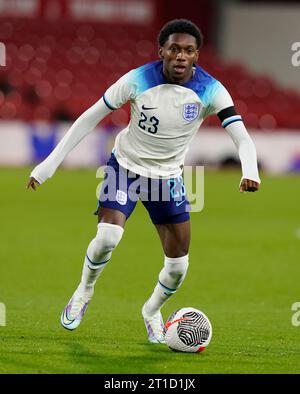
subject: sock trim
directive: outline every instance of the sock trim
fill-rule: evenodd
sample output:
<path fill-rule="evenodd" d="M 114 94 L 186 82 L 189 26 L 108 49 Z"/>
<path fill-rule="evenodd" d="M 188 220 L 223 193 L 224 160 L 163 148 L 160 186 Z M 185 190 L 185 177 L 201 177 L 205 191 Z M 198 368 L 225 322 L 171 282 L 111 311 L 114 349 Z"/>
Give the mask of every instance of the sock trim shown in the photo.
<path fill-rule="evenodd" d="M 99 266 L 107 263 L 110 259 L 106 261 L 102 262 L 94 262 L 89 258 L 87 254 L 86 253 L 86 257 L 88 260 L 92 265 L 95 265 Z"/>
<path fill-rule="evenodd" d="M 169 288 L 160 282 L 160 280 L 158 280 L 158 283 L 164 288 L 169 291 L 173 293 L 178 289 L 176 288 L 177 289 L 173 289 Z"/>

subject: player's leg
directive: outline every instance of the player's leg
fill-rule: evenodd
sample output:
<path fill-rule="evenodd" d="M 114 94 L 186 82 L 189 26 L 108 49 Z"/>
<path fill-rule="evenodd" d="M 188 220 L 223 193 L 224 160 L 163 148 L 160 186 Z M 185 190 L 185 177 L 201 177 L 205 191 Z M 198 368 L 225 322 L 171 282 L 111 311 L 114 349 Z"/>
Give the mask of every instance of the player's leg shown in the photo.
<path fill-rule="evenodd" d="M 125 214 L 117 210 L 103 207 L 98 210 L 98 219 L 97 232 L 95 237 L 88 246 L 85 258 L 81 280 L 78 289 L 82 292 L 93 295 L 95 285 L 98 278 L 111 258 L 113 251 L 119 243 L 123 235 L 126 218 Z"/>
<path fill-rule="evenodd" d="M 123 234 L 126 218 L 125 214 L 117 210 L 103 207 L 99 210 L 97 232 L 95 237 L 88 246 L 83 265 L 81 280 L 77 288 L 63 312 L 61 316 L 61 322 L 64 328 L 72 330 L 78 327 L 82 319 L 86 309 L 94 293 L 94 287 L 97 280 L 108 263 L 111 257 L 113 251 L 121 240 Z"/>
<path fill-rule="evenodd" d="M 186 274 L 188 266 L 188 253 L 190 241 L 190 221 L 189 212 L 190 208 L 186 196 L 185 188 L 182 176 L 161 181 L 151 182 L 151 195 L 159 189 L 161 197 L 159 201 L 149 199 L 143 202 L 159 234 L 165 255 L 164 260 L 164 265 L 159 274 L 158 281 L 151 296 L 142 308 L 142 313 L 148 333 L 148 338 L 150 342 L 164 342 L 163 329 L 163 321 L 160 309 L 173 293 L 174 294 L 181 284 Z"/>
<path fill-rule="evenodd" d="M 156 224 L 155 226 L 158 232 L 162 245 L 165 255 L 171 258 L 179 258 L 184 256 L 188 254 L 189 247 L 190 243 L 190 219 L 180 223 L 166 224 Z"/>
<path fill-rule="evenodd" d="M 164 342 L 163 333 L 163 322 L 160 310 L 166 301 L 175 293 L 182 283 L 185 277 L 188 267 L 188 253 L 190 241 L 190 220 L 181 223 L 161 224 L 155 224 L 159 234 L 165 255 L 163 267 L 159 274 L 158 281 L 151 296 L 146 302 L 143 307 L 142 313 L 144 318 L 148 334 L 149 341 L 155 343 Z"/>
<path fill-rule="evenodd" d="M 98 278 L 111 258 L 113 250 L 116 248 L 122 237 L 126 220 L 125 214 L 116 209 L 101 207 L 98 211 L 98 219 L 97 232 L 95 237 L 88 246 L 83 267 L 81 281 L 78 287 L 78 291 L 85 294 L 90 298 L 93 294 L 95 285 Z"/>
<path fill-rule="evenodd" d="M 157 224 L 156 227 L 159 234 L 165 255 L 164 260 L 164 265 L 159 274 L 158 281 L 153 293 L 147 303 L 147 310 L 149 314 L 153 314 L 159 311 L 163 305 L 176 291 L 180 286 L 185 278 L 188 267 L 188 253 L 190 241 L 190 220 L 182 223 L 168 224 Z"/>
<path fill-rule="evenodd" d="M 130 216 L 137 202 L 127 199 L 127 182 L 119 186 L 119 173 L 122 173 L 126 178 L 126 170 L 123 174 L 123 169 L 120 168 L 113 155 L 112 155 L 106 168 L 106 177 L 101 189 L 100 196 L 99 206 L 97 210 L 98 218 L 97 233 L 88 246 L 85 256 L 82 273 L 81 280 L 77 288 L 63 312 L 61 316 L 61 322 L 64 328 L 72 330 L 78 327 L 81 321 L 87 307 L 93 295 L 95 283 L 110 260 L 113 251 L 119 243 L 122 237 L 126 220 Z M 108 195 L 112 196 L 112 198 L 103 198 Z"/>

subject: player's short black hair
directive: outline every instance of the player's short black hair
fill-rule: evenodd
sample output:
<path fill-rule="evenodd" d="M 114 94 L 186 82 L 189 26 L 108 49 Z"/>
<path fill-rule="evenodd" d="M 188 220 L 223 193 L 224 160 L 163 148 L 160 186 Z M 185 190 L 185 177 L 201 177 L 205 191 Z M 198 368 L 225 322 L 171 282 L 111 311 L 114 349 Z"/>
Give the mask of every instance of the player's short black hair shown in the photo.
<path fill-rule="evenodd" d="M 176 19 L 168 22 L 163 26 L 159 33 L 158 38 L 158 42 L 159 46 L 163 46 L 168 39 L 171 34 L 178 33 L 184 33 L 189 34 L 195 37 L 198 50 L 202 46 L 203 40 L 203 36 L 200 30 L 194 23 L 189 20 L 185 19 Z"/>

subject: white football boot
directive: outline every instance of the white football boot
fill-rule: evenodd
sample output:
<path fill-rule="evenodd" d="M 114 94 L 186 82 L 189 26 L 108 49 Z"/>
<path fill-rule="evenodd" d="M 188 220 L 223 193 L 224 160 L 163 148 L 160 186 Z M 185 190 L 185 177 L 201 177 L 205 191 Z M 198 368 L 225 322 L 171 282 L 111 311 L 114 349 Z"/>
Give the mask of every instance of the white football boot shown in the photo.
<path fill-rule="evenodd" d="M 77 328 L 80 324 L 89 303 L 93 295 L 93 292 L 85 293 L 77 289 L 63 311 L 61 315 L 61 323 L 64 328 L 68 330 L 73 330 Z"/>
<path fill-rule="evenodd" d="M 159 311 L 155 314 L 151 316 L 146 313 L 146 303 L 145 303 L 142 309 L 142 314 L 146 328 L 149 342 L 154 343 L 165 343 L 164 334 L 164 325 L 162 316 L 160 311 Z"/>

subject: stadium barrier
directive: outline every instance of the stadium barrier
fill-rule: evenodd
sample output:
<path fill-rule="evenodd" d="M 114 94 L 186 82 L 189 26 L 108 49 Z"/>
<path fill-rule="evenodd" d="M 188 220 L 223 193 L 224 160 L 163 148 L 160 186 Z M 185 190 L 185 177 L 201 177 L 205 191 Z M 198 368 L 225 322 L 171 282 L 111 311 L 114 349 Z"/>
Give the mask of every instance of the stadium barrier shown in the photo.
<path fill-rule="evenodd" d="M 65 122 L 54 124 L 42 123 L 0 122 L 0 166 L 30 166 L 44 160 L 71 125 Z M 260 166 L 268 174 L 282 174 L 294 171 L 300 171 L 300 133 L 290 132 L 286 130 L 273 132 L 248 130 L 256 146 Z M 203 128 L 195 136 L 186 158 L 186 165 L 210 165 L 217 166 L 229 164 L 238 164 L 238 153 L 230 137 L 221 128 Z M 69 155 L 63 163 L 64 167 L 85 168 L 103 165 L 108 158 L 114 143 L 116 133 L 104 128 L 99 127 L 85 138 Z"/>

